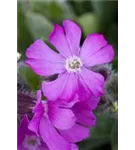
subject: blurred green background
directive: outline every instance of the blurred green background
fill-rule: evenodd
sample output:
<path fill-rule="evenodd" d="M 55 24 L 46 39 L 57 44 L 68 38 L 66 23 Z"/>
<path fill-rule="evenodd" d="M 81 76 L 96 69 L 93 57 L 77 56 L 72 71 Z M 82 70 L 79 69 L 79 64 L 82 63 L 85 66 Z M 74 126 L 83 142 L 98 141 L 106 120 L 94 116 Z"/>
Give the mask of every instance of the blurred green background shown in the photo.
<path fill-rule="evenodd" d="M 91 138 L 79 143 L 80 150 L 117 150 L 118 140 L 118 130 L 117 123 L 118 125 L 117 117 L 118 91 L 117 86 L 118 54 L 118 0 L 112 1 L 108 0 L 102 1 L 103 0 L 83 1 L 79 0 L 74 1 L 64 0 L 47 0 L 49 1 L 44 0 L 40 1 L 41 0 L 22 0 L 17 2 L 18 7 L 17 12 L 17 45 L 18 51 L 21 55 L 21 59 L 18 61 L 22 62 L 25 58 L 25 51 L 28 46 L 36 39 L 40 38 L 44 39 L 44 41 L 48 43 L 47 39 L 53 28 L 54 23 L 62 24 L 63 19 L 71 19 L 78 23 L 81 27 L 83 31 L 82 41 L 84 41 L 87 35 L 94 32 L 102 33 L 106 38 L 110 44 L 112 44 L 115 50 L 115 58 L 111 65 L 112 75 L 110 80 L 106 86 L 106 94 L 103 98 L 105 102 L 98 108 L 95 112 L 97 116 L 97 125 L 91 131 Z M 18 75 L 22 77 L 27 83 L 30 87 L 32 91 L 38 90 L 41 80 L 41 78 L 36 75 L 32 70 L 24 66 L 18 68 Z"/>

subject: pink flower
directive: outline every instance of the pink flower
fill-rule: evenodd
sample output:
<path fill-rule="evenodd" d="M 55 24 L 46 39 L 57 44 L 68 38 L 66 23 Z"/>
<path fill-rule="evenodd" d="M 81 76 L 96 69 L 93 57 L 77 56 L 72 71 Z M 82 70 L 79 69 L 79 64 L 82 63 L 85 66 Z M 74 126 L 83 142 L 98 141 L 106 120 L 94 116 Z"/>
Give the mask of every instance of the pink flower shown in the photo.
<path fill-rule="evenodd" d="M 49 150 L 44 142 L 33 132 L 28 129 L 29 120 L 28 119 L 26 114 L 21 121 L 21 123 L 19 127 L 18 128 L 18 132 L 17 136 L 18 140 L 17 139 L 18 144 L 17 142 L 18 146 L 17 146 L 18 148 L 16 149 L 21 150 Z"/>
<path fill-rule="evenodd" d="M 55 25 L 52 33 L 49 38 L 50 43 L 57 49 L 59 53 L 55 52 L 44 43 L 43 40 L 37 40 L 27 49 L 26 54 L 27 58 L 26 62 L 38 75 L 43 76 L 48 76 L 56 74 L 59 74 L 57 79 L 53 81 L 49 82 L 43 82 L 42 87 L 43 92 L 46 97 L 50 100 L 54 100 L 61 99 L 69 100 L 73 99 L 76 94 L 78 94 L 80 100 L 83 99 L 88 99 L 92 95 L 98 97 L 104 94 L 104 77 L 100 74 L 92 71 L 91 68 L 96 65 L 101 64 L 107 63 L 113 60 L 114 56 L 114 51 L 112 46 L 107 43 L 102 34 L 92 34 L 88 35 L 82 46 L 80 46 L 81 30 L 79 26 L 73 22 L 69 20 L 65 20 L 63 23 L 63 27 L 57 24 Z"/>
<path fill-rule="evenodd" d="M 80 141 L 89 137 L 89 127 L 91 127 L 95 125 L 95 121 L 96 119 L 92 111 L 96 106 L 98 102 L 98 100 L 94 98 L 89 101 L 84 102 L 82 103 L 76 100 L 73 101 L 69 103 L 66 102 L 61 100 L 53 101 L 41 101 L 41 92 L 40 89 L 37 93 L 37 103 L 34 109 L 33 110 L 34 114 L 33 118 L 30 122 L 29 125 L 29 129 L 34 132 L 38 135 L 40 135 L 43 140 L 47 145 L 49 149 L 50 150 L 76 150 L 78 149 L 76 145 L 73 143 L 76 143 Z"/>
<path fill-rule="evenodd" d="M 71 127 L 72 128 L 66 130 L 62 130 L 60 129 L 59 131 L 61 134 L 67 141 L 77 143 L 75 142 L 79 142 L 83 140 L 89 136 L 90 136 L 90 128 L 95 126 L 96 122 L 96 118 L 92 111 L 95 109 L 99 101 L 99 98 L 94 97 L 90 97 L 92 98 L 87 101 L 79 101 L 75 103 L 71 106 L 70 105 L 71 109 L 72 110 L 76 117 L 76 121 L 75 125 Z"/>

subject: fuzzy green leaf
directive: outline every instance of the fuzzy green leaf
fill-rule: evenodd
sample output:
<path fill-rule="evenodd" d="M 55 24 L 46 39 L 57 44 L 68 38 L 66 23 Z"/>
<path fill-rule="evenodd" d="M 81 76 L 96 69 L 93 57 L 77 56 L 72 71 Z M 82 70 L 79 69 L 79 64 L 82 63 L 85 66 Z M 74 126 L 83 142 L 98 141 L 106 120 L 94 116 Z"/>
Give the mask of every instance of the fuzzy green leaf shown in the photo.
<path fill-rule="evenodd" d="M 113 126 L 114 122 L 115 124 L 115 119 L 112 118 L 108 116 L 102 115 L 97 115 L 97 119 L 96 126 L 92 129 L 91 130 L 91 138 L 98 139 L 104 139 L 109 138 L 111 137 L 111 133 Z"/>
<path fill-rule="evenodd" d="M 23 66 L 25 67 L 20 67 L 18 71 L 18 73 L 26 82 L 30 87 L 32 91 L 35 91 L 39 89 L 40 87 L 41 78 L 33 72 L 31 68 L 27 67 Z"/>
<path fill-rule="evenodd" d="M 84 35 L 86 36 L 91 33 L 98 32 L 99 30 L 99 23 L 97 17 L 96 18 L 95 14 L 91 13 L 87 13 L 85 14 L 84 14 L 81 16 L 77 18 L 77 22 L 79 23 L 83 30 Z"/>
<path fill-rule="evenodd" d="M 51 23 L 51 22 L 48 21 L 43 15 L 36 13 L 32 12 L 28 12 L 26 15 L 26 19 L 29 30 L 31 33 L 34 39 L 37 39 L 41 37 L 41 36 L 48 37 L 51 32 L 53 27 Z"/>

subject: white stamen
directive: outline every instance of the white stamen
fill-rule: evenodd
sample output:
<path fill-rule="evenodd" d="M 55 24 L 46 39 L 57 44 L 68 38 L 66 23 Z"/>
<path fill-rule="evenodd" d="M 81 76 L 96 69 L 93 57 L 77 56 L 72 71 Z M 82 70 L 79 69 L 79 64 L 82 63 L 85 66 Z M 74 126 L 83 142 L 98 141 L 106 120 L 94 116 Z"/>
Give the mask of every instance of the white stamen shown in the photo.
<path fill-rule="evenodd" d="M 82 63 L 80 58 L 76 56 L 74 56 L 72 57 L 67 58 L 65 68 L 66 66 L 67 71 L 72 72 L 82 71 L 81 70 Z"/>

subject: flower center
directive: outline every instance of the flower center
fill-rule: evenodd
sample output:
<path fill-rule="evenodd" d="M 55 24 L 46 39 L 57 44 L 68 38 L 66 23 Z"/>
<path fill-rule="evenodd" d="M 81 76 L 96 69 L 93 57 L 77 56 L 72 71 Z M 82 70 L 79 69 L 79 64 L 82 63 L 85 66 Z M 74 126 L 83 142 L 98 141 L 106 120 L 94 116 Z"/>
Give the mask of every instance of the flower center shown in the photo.
<path fill-rule="evenodd" d="M 29 139 L 28 144 L 33 145 L 34 145 L 38 142 L 35 140 L 30 140 Z"/>
<path fill-rule="evenodd" d="M 24 148 L 26 148 L 30 150 L 36 149 L 41 143 L 40 142 L 39 138 L 37 136 L 33 135 L 29 136 L 27 134 L 23 143 Z"/>
<path fill-rule="evenodd" d="M 72 69 L 76 69 L 80 68 L 80 62 L 79 61 L 75 59 L 75 60 L 69 62 L 69 67 Z"/>
<path fill-rule="evenodd" d="M 81 69 L 82 63 L 79 57 L 75 56 L 71 57 L 66 60 L 66 67 L 67 71 L 72 72 L 80 71 Z"/>

